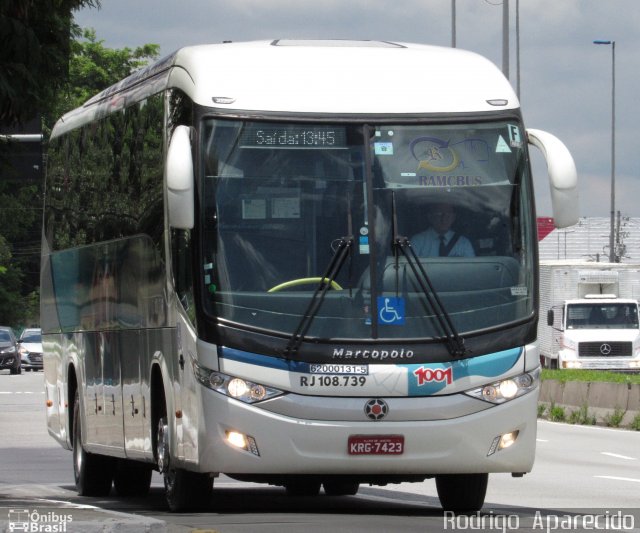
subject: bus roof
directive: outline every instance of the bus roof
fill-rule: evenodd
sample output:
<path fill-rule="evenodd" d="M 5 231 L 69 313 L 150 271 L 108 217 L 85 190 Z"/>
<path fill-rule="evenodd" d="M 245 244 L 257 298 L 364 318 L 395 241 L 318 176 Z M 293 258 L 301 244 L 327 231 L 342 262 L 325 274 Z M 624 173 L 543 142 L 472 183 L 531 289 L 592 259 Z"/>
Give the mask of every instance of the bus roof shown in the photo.
<path fill-rule="evenodd" d="M 196 103 L 230 112 L 259 113 L 308 113 L 316 115 L 407 115 L 445 113 L 477 113 L 519 108 L 518 100 L 508 81 L 494 64 L 480 55 L 458 49 L 415 44 L 374 41 L 317 41 L 278 40 L 254 42 L 213 44 L 187 47 L 141 70 L 92 98 L 84 106 L 64 116 L 62 130 L 92 120 L 97 115 L 104 114 L 168 87 L 180 88 Z"/>

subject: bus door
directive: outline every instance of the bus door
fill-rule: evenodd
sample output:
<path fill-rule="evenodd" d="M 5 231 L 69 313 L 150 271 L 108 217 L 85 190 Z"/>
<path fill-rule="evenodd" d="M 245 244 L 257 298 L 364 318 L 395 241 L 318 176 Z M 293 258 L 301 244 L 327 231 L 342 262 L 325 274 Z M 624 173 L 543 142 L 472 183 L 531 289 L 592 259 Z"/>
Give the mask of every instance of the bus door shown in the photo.
<path fill-rule="evenodd" d="M 169 357 L 167 363 L 175 377 L 173 382 L 175 403 L 174 407 L 179 416 L 175 416 L 175 431 L 178 457 L 191 461 L 197 462 L 198 458 L 197 418 L 199 413 L 197 395 L 200 389 L 196 384 L 192 368 L 192 362 L 197 356 L 195 306 L 193 287 L 193 266 L 194 256 L 190 230 L 171 229 L 171 237 L 172 271 L 177 299 L 176 306 L 176 325 L 175 336 L 171 345 L 174 349 L 172 354 L 164 354 Z"/>

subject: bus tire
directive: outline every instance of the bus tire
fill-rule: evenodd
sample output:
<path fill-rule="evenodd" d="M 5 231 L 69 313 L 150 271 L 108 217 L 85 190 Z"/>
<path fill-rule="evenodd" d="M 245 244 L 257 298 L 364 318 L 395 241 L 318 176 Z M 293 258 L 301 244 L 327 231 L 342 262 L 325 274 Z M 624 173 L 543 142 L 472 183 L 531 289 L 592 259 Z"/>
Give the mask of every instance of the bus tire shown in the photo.
<path fill-rule="evenodd" d="M 329 496 L 339 496 L 356 495 L 359 489 L 359 482 L 337 481 L 327 481 L 323 483 L 323 485 L 325 494 Z"/>
<path fill-rule="evenodd" d="M 124 497 L 146 496 L 150 489 L 152 473 L 152 467 L 147 464 L 123 459 L 119 459 L 117 464 L 114 476 L 114 487 L 118 495 Z"/>
<path fill-rule="evenodd" d="M 168 472 L 164 474 L 165 494 L 167 503 L 171 512 L 180 512 L 190 510 L 205 509 L 208 507 L 211 500 L 213 485 L 213 479 L 207 474 L 191 472 L 180 468 L 170 468 Z"/>
<path fill-rule="evenodd" d="M 158 468 L 163 476 L 165 491 L 165 499 L 171 512 L 178 512 L 207 507 L 211 499 L 213 487 L 213 480 L 209 474 L 192 472 L 173 466 L 170 455 L 169 432 L 166 415 L 165 413 L 160 419 L 158 425 L 156 443 L 156 457 L 158 461 Z"/>
<path fill-rule="evenodd" d="M 442 507 L 444 511 L 463 512 L 475 512 L 480 510 L 484 503 L 488 481 L 488 474 L 485 473 L 481 474 L 463 474 L 441 475 L 436 475 L 436 486 L 439 499 Z"/>
<path fill-rule="evenodd" d="M 73 455 L 74 475 L 77 492 L 81 496 L 105 496 L 110 493 L 112 482 L 112 471 L 113 461 L 108 457 L 96 454 L 89 453 L 84 450 L 82 443 L 82 439 L 79 394 L 76 389 L 73 413 Z"/>

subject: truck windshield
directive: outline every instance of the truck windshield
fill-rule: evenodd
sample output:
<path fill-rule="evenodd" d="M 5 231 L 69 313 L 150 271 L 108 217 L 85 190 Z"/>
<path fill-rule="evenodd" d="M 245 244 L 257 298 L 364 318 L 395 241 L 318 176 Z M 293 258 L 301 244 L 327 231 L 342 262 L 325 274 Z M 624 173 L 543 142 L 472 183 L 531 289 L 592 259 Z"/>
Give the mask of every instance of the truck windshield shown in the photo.
<path fill-rule="evenodd" d="M 316 309 L 306 327 L 306 335 L 317 339 L 430 338 L 442 337 L 438 317 L 445 311 L 460 335 L 530 318 L 533 314 L 533 265 L 534 259 L 532 199 L 524 132 L 517 120 L 449 125 L 417 124 L 383 125 L 267 122 L 205 119 L 202 129 L 201 144 L 202 179 L 201 238 L 204 309 L 211 316 L 238 325 L 292 336 L 313 299 Z M 418 257 L 443 305 L 434 311 L 407 260 L 394 243 L 401 235 Z M 330 287 L 320 299 L 313 296 L 323 279 Z"/>
<path fill-rule="evenodd" d="M 569 304 L 567 307 L 567 329 L 638 329 L 639 325 L 638 320 L 638 310 L 637 305 L 629 303 L 613 303 L 609 304 L 597 303 L 591 304 Z"/>

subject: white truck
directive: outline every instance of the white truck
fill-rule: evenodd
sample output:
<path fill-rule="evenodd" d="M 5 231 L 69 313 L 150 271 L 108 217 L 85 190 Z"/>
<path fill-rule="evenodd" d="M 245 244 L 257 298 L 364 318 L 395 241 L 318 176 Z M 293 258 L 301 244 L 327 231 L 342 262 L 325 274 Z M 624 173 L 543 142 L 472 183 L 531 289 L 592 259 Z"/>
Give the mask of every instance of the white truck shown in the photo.
<path fill-rule="evenodd" d="M 640 370 L 640 331 L 638 317 L 638 299 L 640 295 L 640 265 L 568 261 L 545 261 L 540 263 L 540 318 L 538 326 L 541 359 L 543 366 L 562 369 L 576 368 L 618 370 Z"/>

